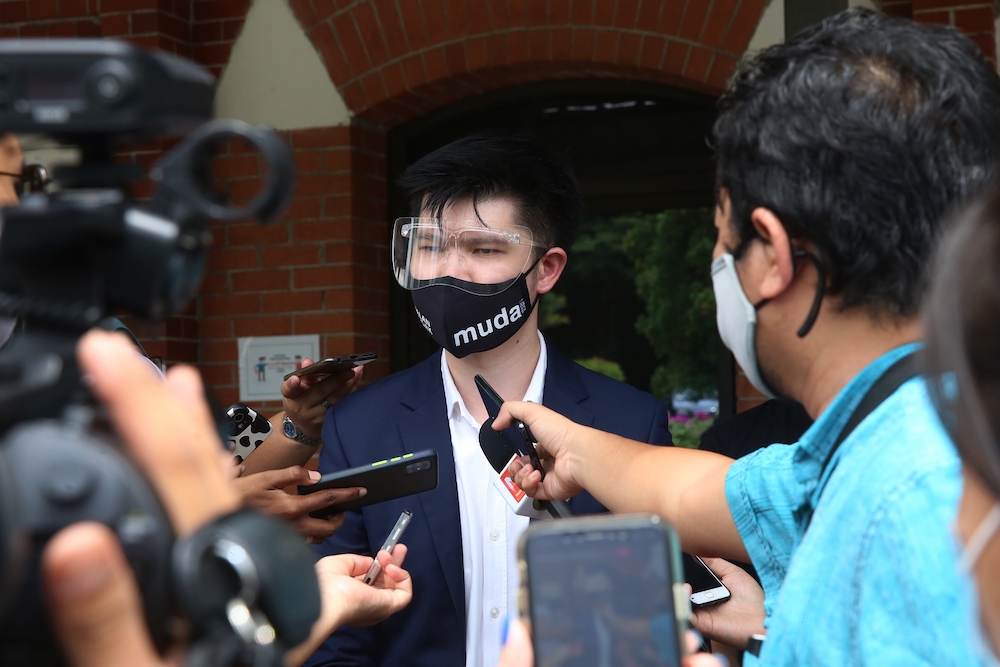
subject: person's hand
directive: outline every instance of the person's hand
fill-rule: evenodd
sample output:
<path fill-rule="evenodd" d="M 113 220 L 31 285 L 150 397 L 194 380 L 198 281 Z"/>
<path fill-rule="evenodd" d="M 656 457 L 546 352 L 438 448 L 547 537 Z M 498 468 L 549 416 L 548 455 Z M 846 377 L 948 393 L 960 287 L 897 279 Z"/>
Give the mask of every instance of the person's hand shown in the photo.
<path fill-rule="evenodd" d="M 508 629 L 506 642 L 502 650 L 497 667 L 533 667 L 533 652 L 529 632 L 523 623 L 517 619 L 512 619 Z M 692 653 L 682 658 L 681 667 L 723 667 L 722 662 L 712 655 L 704 653 L 696 654 Z M 686 637 L 688 653 L 695 651 L 699 647 L 700 642 L 694 633 L 688 632 Z"/>
<path fill-rule="evenodd" d="M 283 382 L 280 389 L 283 396 L 283 410 L 300 431 L 311 437 L 319 439 L 324 418 L 328 407 L 334 405 L 359 386 L 363 374 L 364 366 L 358 366 L 353 369 L 330 375 L 307 376 L 303 377 L 293 375 Z M 312 365 L 313 361 L 307 358 L 302 361 L 302 368 Z"/>
<path fill-rule="evenodd" d="M 703 557 L 704 562 L 722 581 L 731 593 L 730 598 L 717 604 L 692 609 L 691 620 L 693 626 L 707 638 L 744 651 L 751 634 L 765 634 L 764 623 L 765 616 L 763 591 L 754 579 L 741 568 L 723 559 Z"/>
<path fill-rule="evenodd" d="M 291 667 L 305 661 L 332 632 L 342 625 L 362 626 L 377 623 L 404 608 L 412 598 L 412 582 L 408 573 L 401 568 L 407 552 L 405 545 L 398 543 L 391 554 L 381 550 L 377 555 L 383 571 L 371 586 L 361 581 L 373 562 L 372 558 L 353 554 L 343 554 L 324 557 L 316 563 L 316 570 L 320 585 L 322 600 L 322 616 L 314 625 L 309 639 L 286 656 L 286 666 Z"/>
<path fill-rule="evenodd" d="M 537 451 L 540 461 L 547 473 L 543 482 L 540 472 L 535 470 L 527 456 L 513 462 L 510 468 L 515 483 L 532 498 L 563 500 L 573 497 L 583 490 L 574 477 L 571 447 L 575 432 L 582 427 L 559 414 L 538 404 L 513 401 L 506 401 L 493 425 L 495 431 L 509 427 L 515 419 L 524 422 L 538 441 Z"/>
<path fill-rule="evenodd" d="M 205 398 L 203 386 L 198 372 L 190 366 L 175 366 L 162 378 L 122 334 L 94 331 L 83 336 L 77 348 L 78 363 L 94 395 L 108 410 L 112 426 L 139 469 L 145 473 L 163 504 L 179 537 L 185 537 L 210 521 L 237 509 L 241 500 L 220 466 L 222 448 L 214 421 Z"/>
<path fill-rule="evenodd" d="M 343 513 L 333 515 L 329 520 L 310 517 L 310 513 L 337 503 L 341 503 L 361 497 L 367 493 L 367 489 L 359 488 L 329 489 L 310 494 L 300 495 L 293 490 L 288 492 L 285 488 L 294 485 L 309 485 L 317 483 L 321 477 L 319 473 L 295 465 L 286 469 L 266 471 L 243 476 L 232 481 L 242 498 L 244 504 L 266 514 L 286 520 L 311 543 L 319 543 L 331 536 L 344 523 Z"/>
<path fill-rule="evenodd" d="M 206 523 L 239 508 L 239 496 L 220 463 L 218 434 L 206 403 L 198 374 L 192 367 L 174 367 L 163 380 L 120 334 L 97 331 L 84 335 L 78 347 L 78 361 L 95 395 L 108 409 L 111 422 L 135 462 L 147 476 L 166 509 L 178 536 L 188 536 Z M 71 667 L 163 667 L 183 664 L 182 646 L 165 659 L 157 654 L 150 639 L 135 578 L 112 531 L 102 524 L 79 523 L 62 530 L 50 540 L 43 554 L 41 566 L 54 629 Z M 395 565 L 385 562 L 390 578 L 382 580 L 382 587 L 410 591 Z M 329 634 L 328 626 L 313 627 Z"/>
<path fill-rule="evenodd" d="M 112 531 L 106 525 L 95 523 L 77 523 L 57 533 L 46 546 L 41 564 L 53 626 L 70 665 L 74 667 L 165 667 L 183 664 L 179 656 L 165 659 L 160 657 L 152 645 L 134 576 Z"/>
<path fill-rule="evenodd" d="M 96 397 L 107 407 L 112 424 L 138 467 L 145 472 L 161 500 L 178 535 L 187 536 L 211 520 L 237 509 L 240 499 L 219 464 L 219 440 L 197 372 L 188 366 L 171 369 L 164 382 L 121 334 L 96 331 L 84 335 L 78 346 L 78 361 Z M 41 565 L 54 628 L 71 666 L 78 667 L 160 667 L 169 664 L 157 655 L 149 636 L 135 579 L 111 530 L 100 524 L 80 523 L 58 532 L 45 548 Z"/>

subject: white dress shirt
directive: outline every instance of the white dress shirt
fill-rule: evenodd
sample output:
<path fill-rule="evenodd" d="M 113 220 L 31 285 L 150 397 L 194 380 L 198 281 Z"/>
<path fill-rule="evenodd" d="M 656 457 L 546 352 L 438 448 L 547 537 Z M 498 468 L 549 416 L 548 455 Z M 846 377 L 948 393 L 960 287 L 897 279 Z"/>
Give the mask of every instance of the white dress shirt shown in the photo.
<path fill-rule="evenodd" d="M 516 603 L 518 586 L 517 549 L 518 540 L 529 524 L 529 518 L 515 515 L 492 484 L 496 474 L 480 448 L 478 436 L 481 424 L 472 417 L 457 389 L 442 351 L 441 366 L 450 431 L 455 461 L 462 539 L 467 625 L 466 640 L 467 667 L 492 667 L 497 663 L 502 646 L 500 642 L 505 618 L 518 612 Z M 506 396 L 502 398 L 541 403 L 547 361 L 545 340 L 539 332 L 540 356 L 524 397 Z"/>

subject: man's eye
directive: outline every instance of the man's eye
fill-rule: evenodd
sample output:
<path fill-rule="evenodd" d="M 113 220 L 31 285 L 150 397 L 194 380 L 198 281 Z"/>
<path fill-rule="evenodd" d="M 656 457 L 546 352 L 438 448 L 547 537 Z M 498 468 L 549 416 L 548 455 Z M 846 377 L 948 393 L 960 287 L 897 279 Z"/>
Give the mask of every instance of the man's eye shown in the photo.
<path fill-rule="evenodd" d="M 498 255 L 503 253 L 504 249 L 493 245 L 485 245 L 472 248 L 472 254 L 484 256 Z"/>

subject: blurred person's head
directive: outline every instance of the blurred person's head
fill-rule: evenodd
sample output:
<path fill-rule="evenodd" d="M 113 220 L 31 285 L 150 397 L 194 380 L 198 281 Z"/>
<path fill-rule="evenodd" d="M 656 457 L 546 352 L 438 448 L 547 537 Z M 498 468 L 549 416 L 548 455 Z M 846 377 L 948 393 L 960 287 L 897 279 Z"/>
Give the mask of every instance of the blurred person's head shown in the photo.
<path fill-rule="evenodd" d="M 19 201 L 17 187 L 20 181 L 24 161 L 21 148 L 17 137 L 12 133 L 2 133 L 0 137 L 0 207 L 17 205 Z"/>
<path fill-rule="evenodd" d="M 537 315 L 533 308 L 538 297 L 552 289 L 564 269 L 568 251 L 577 234 L 583 209 L 578 184 L 570 169 L 534 137 L 479 134 L 457 140 L 423 157 L 405 171 L 398 182 L 410 199 L 412 217 L 397 220 L 393 237 L 393 269 L 399 283 L 411 292 L 417 313 L 428 332 L 456 357 L 488 350 L 504 343 L 528 322 L 537 327 Z"/>
<path fill-rule="evenodd" d="M 964 548 L 963 567 L 972 572 L 978 585 L 982 623 L 995 654 L 1000 656 L 1000 538 L 996 534 L 1000 526 L 1000 359 L 1000 188 L 963 213 L 942 242 L 924 311 L 925 343 L 924 360 L 930 394 L 963 459 L 964 487 L 956 528 Z"/>
<path fill-rule="evenodd" d="M 927 26 L 865 10 L 845 11 L 743 61 L 727 86 L 714 132 L 717 155 L 717 221 L 720 231 L 712 273 L 721 289 L 720 330 L 730 327 L 728 343 L 757 388 L 801 399 L 802 388 L 788 377 L 796 355 L 807 356 L 858 329 L 919 337 L 916 317 L 926 281 L 926 268 L 944 216 L 975 194 L 992 178 L 1000 151 L 1000 78 L 974 42 L 947 26 Z M 734 319 L 744 312 L 756 325 L 743 335 Z M 740 306 L 737 314 L 721 312 L 723 302 Z"/>

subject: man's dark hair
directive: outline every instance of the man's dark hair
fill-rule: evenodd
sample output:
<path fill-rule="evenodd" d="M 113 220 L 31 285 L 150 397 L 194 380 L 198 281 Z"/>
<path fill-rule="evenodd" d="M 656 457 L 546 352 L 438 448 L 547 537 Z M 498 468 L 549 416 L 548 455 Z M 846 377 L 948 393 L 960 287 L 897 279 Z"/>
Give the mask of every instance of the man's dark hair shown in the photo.
<path fill-rule="evenodd" d="M 741 62 L 719 103 L 720 115 L 713 130 L 717 156 L 717 190 L 730 194 L 734 229 L 741 241 L 734 253 L 738 257 L 756 236 L 750 218 L 754 208 L 765 207 L 779 216 L 791 238 L 814 243 L 828 276 L 828 292 L 840 296 L 842 308 L 864 307 L 874 316 L 908 317 L 916 314 L 924 288 L 930 253 L 946 216 L 991 181 L 1000 151 L 1000 78 L 976 45 L 955 29 L 944 26 L 927 26 L 857 8 L 840 13 Z"/>
<path fill-rule="evenodd" d="M 443 209 L 450 204 L 471 198 L 474 207 L 480 202 L 501 198 L 511 199 L 516 208 L 517 222 L 531 229 L 536 242 L 549 247 L 560 247 L 568 251 L 577 234 L 582 214 L 582 204 L 578 183 L 571 170 L 536 139 L 527 135 L 504 136 L 485 134 L 478 134 L 457 140 L 423 157 L 404 171 L 398 182 L 410 197 L 411 215 L 418 216 L 422 210 L 429 210 L 434 217 L 441 217 Z"/>

